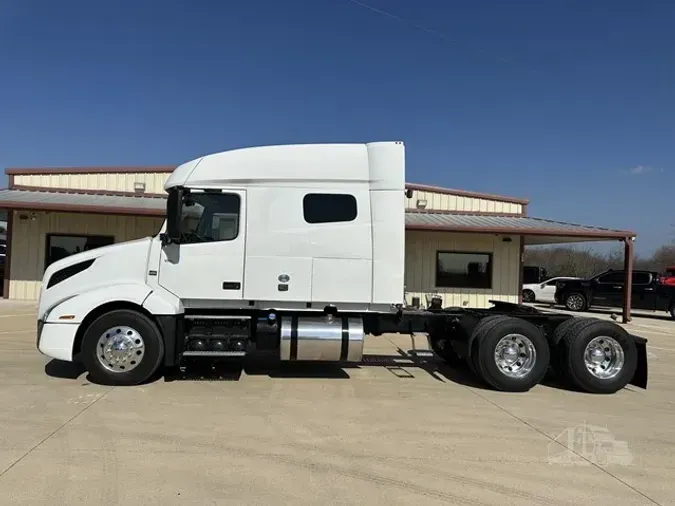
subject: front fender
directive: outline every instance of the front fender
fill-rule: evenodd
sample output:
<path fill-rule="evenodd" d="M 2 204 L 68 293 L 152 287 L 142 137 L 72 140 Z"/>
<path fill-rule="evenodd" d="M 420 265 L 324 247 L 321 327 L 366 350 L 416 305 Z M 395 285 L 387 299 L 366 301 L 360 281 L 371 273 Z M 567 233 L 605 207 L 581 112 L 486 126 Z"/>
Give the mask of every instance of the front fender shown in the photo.
<path fill-rule="evenodd" d="M 46 322 L 53 323 L 71 323 L 80 324 L 89 313 L 98 307 L 108 303 L 119 302 L 128 302 L 142 307 L 148 296 L 152 293 L 152 289 L 146 285 L 133 283 L 101 287 L 69 298 L 53 307 L 47 315 Z"/>

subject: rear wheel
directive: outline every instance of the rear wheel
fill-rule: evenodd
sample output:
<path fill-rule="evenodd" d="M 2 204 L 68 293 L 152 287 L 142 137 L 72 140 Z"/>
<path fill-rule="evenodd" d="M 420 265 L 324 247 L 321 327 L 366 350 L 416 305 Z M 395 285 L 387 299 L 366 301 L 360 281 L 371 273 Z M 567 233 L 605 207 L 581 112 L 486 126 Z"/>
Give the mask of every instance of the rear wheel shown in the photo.
<path fill-rule="evenodd" d="M 155 374 L 159 368 L 164 354 L 164 347 L 161 335 L 155 324 L 148 317 L 132 310 L 114 310 L 97 318 L 85 332 L 82 344 L 82 360 L 93 382 L 108 385 L 134 385 L 145 382 Z"/>
<path fill-rule="evenodd" d="M 634 339 L 627 333 L 625 329 L 612 322 L 595 319 L 589 319 L 569 326 L 558 346 L 565 377 L 578 388 L 589 393 L 613 393 L 624 388 L 631 380 L 637 368 L 638 353 Z"/>
<path fill-rule="evenodd" d="M 524 289 L 522 294 L 523 302 L 530 303 L 535 302 L 536 299 L 535 294 L 532 290 L 526 289 Z"/>
<path fill-rule="evenodd" d="M 582 311 L 586 309 L 587 305 L 586 297 L 582 293 L 574 292 L 567 295 L 564 302 L 567 309 L 571 311 Z"/>
<path fill-rule="evenodd" d="M 553 333 L 553 342 L 557 344 L 561 341 L 571 326 L 585 320 L 582 318 L 571 317 L 566 320 L 556 327 Z M 551 367 L 558 378 L 562 379 L 565 375 L 565 366 L 562 355 L 556 346 L 551 352 Z"/>
<path fill-rule="evenodd" d="M 474 346 L 472 360 L 479 376 L 495 389 L 504 391 L 521 392 L 529 390 L 544 378 L 550 362 L 550 349 L 542 331 L 530 322 L 517 318 L 502 316 L 496 317 L 482 325 L 478 325 L 474 331 Z"/>
<path fill-rule="evenodd" d="M 482 377 L 482 373 L 479 366 L 479 350 L 480 336 L 495 325 L 499 321 L 501 321 L 509 317 L 502 314 L 496 314 L 481 319 L 476 325 L 472 333 L 473 337 L 468 355 L 464 358 L 471 372 L 483 381 L 487 381 Z"/>

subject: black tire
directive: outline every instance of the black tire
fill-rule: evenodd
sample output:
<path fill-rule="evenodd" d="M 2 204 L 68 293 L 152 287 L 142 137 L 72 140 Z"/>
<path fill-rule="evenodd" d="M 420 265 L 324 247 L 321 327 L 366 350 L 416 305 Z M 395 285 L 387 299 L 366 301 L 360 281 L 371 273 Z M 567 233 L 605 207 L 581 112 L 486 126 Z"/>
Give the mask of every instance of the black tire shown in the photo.
<path fill-rule="evenodd" d="M 584 294 L 580 292 L 571 292 L 564 297 L 564 304 L 567 310 L 572 311 L 585 311 L 588 307 L 588 302 Z"/>
<path fill-rule="evenodd" d="M 568 327 L 558 346 L 565 377 L 575 386 L 581 390 L 589 393 L 606 394 L 614 393 L 624 388 L 632 379 L 637 368 L 638 356 L 637 348 L 634 340 L 624 328 L 612 322 L 592 318 L 594 319 L 585 319 Z M 584 357 L 587 346 L 596 337 L 609 337 L 619 344 L 622 350 L 624 358 L 623 366 L 613 378 L 600 378 L 591 373 L 586 366 Z"/>
<path fill-rule="evenodd" d="M 81 350 L 81 358 L 93 382 L 100 384 L 118 386 L 125 386 L 136 385 L 147 381 L 158 371 L 164 356 L 164 342 L 156 324 L 146 316 L 133 310 L 122 309 L 106 313 L 94 320 L 84 334 Z M 141 336 L 144 347 L 144 351 L 138 364 L 134 364 L 134 368 L 128 371 L 112 371 L 106 368 L 99 359 L 98 341 L 107 330 L 122 326 L 129 327 L 135 330 Z"/>
<path fill-rule="evenodd" d="M 534 292 L 532 290 L 526 289 L 522 291 L 522 296 L 523 302 L 530 303 L 532 303 L 536 301 L 536 297 Z"/>
<path fill-rule="evenodd" d="M 553 340 L 555 347 L 552 351 L 552 358 L 551 360 L 552 366 L 558 379 L 574 388 L 578 388 L 568 374 L 567 362 L 564 341 L 567 335 L 576 335 L 579 329 L 592 320 L 597 322 L 598 318 L 582 317 L 573 317 L 560 324 L 553 333 Z"/>
<path fill-rule="evenodd" d="M 474 362 L 481 378 L 496 390 L 514 392 L 524 392 L 541 382 L 547 372 L 550 361 L 550 349 L 547 341 L 542 331 L 530 322 L 518 318 L 503 316 L 484 325 L 476 327 L 474 344 L 477 342 L 477 352 L 474 357 Z M 534 362 L 531 369 L 521 377 L 510 376 L 497 365 L 495 358 L 496 347 L 500 340 L 509 334 L 519 334 L 531 342 L 535 351 Z"/>
<path fill-rule="evenodd" d="M 479 366 L 479 349 L 480 337 L 486 330 L 491 328 L 498 322 L 507 319 L 508 317 L 502 314 L 496 314 L 481 319 L 474 328 L 472 334 L 473 339 L 470 346 L 470 354 L 464 358 L 471 372 L 478 378 L 485 382 L 487 381 L 482 377 L 482 373 Z"/>
<path fill-rule="evenodd" d="M 577 325 L 581 322 L 585 322 L 589 320 L 589 318 L 577 317 L 571 317 L 557 326 L 553 333 L 553 342 L 556 346 L 551 353 L 551 365 L 556 375 L 561 379 L 565 378 L 565 366 L 564 355 L 560 351 L 560 347 L 558 346 L 572 327 Z"/>

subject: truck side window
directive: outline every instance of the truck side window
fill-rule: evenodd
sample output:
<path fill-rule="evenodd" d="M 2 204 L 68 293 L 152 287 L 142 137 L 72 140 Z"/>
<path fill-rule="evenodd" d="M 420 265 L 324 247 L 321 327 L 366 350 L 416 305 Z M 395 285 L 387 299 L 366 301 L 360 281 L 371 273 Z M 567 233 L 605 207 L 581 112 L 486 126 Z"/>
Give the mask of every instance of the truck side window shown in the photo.
<path fill-rule="evenodd" d="M 357 203 L 354 195 L 344 194 L 321 194 L 315 193 L 305 195 L 303 199 L 303 212 L 305 221 L 312 224 L 336 222 L 346 222 L 353 221 L 357 215 Z"/>
<path fill-rule="evenodd" d="M 651 274 L 644 272 L 632 272 L 632 285 L 646 285 L 650 284 L 651 280 Z"/>
<path fill-rule="evenodd" d="M 625 279 L 625 274 L 621 271 L 615 271 L 606 274 L 598 278 L 597 281 L 598 283 L 615 284 L 623 284 Z"/>
<path fill-rule="evenodd" d="M 233 240 L 238 236 L 240 207 L 240 198 L 238 194 L 218 193 L 191 193 L 184 202 L 181 224 L 181 243 L 185 244 L 218 241 L 228 241 Z"/>

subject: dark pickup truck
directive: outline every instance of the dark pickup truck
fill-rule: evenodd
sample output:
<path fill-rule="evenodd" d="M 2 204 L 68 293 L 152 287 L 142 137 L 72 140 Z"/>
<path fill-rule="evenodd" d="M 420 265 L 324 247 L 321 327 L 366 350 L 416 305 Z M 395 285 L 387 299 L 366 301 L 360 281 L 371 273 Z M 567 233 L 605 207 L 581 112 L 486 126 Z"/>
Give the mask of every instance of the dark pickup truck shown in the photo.
<path fill-rule="evenodd" d="M 625 277 L 625 270 L 608 270 L 589 279 L 582 279 L 562 281 L 557 284 L 555 296 L 556 301 L 572 311 L 584 311 L 591 307 L 621 307 L 623 303 L 623 293 Z M 638 270 L 634 270 L 632 274 L 632 286 L 631 309 L 636 309 L 668 312 L 675 319 L 675 286 L 666 285 L 661 282 L 662 277 L 657 272 Z"/>

